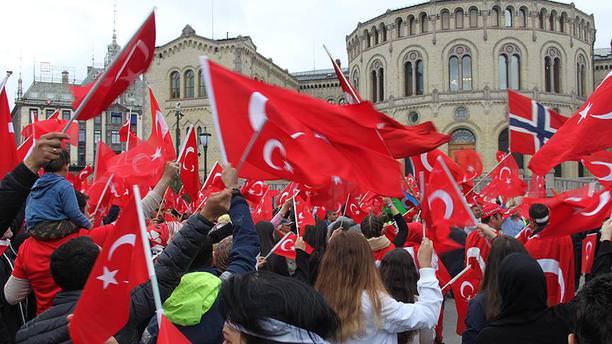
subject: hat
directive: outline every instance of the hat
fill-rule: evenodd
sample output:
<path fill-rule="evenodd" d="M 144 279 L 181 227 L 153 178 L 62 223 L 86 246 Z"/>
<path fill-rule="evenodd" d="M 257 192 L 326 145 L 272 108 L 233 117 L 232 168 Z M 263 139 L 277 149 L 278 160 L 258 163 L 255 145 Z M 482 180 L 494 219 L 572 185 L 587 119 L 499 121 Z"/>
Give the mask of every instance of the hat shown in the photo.
<path fill-rule="evenodd" d="M 488 202 L 482 205 L 482 216 L 480 216 L 484 219 L 488 218 L 496 214 L 503 214 L 505 211 L 502 207 L 497 204 Z"/>

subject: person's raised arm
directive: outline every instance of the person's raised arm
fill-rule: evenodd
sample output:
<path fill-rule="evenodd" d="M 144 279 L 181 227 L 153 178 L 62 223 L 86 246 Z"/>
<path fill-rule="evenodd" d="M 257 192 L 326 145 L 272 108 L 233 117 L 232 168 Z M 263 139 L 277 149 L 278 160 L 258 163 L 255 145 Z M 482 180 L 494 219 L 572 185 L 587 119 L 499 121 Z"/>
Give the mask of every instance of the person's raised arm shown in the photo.
<path fill-rule="evenodd" d="M 397 247 L 404 247 L 408 234 L 408 227 L 403 216 L 402 215 L 395 206 L 391 199 L 391 198 L 386 197 L 382 199 L 390 209 L 393 216 L 395 222 L 398 228 L 398 232 L 396 236 L 393 241 L 393 244 Z"/>
<path fill-rule="evenodd" d="M 280 209 L 273 217 L 270 222 L 271 222 L 276 230 L 281 223 L 281 221 L 293 207 L 293 198 L 288 198 L 283 204 Z"/>
<path fill-rule="evenodd" d="M 179 170 L 179 164 L 173 161 L 167 161 L 164 167 L 164 172 L 162 176 L 158 182 L 155 186 L 145 197 L 142 202 L 144 215 L 146 218 L 150 218 L 156 214 L 157 209 L 162 201 L 162 200 L 167 189 L 174 179 L 178 176 Z"/>
<path fill-rule="evenodd" d="M 612 271 L 612 218 L 611 218 L 604 222 L 601 229 L 601 233 L 599 245 L 591 273 L 591 278 L 596 276 L 602 274 L 608 273 Z"/>

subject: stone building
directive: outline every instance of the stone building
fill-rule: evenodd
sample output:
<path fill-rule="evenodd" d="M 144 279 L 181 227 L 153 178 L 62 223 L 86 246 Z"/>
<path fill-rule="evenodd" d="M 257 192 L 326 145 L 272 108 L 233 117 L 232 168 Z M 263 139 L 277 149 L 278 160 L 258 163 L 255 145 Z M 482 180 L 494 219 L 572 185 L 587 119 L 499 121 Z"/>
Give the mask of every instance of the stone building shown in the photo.
<path fill-rule="evenodd" d="M 150 86 L 167 121 L 172 136 L 176 143 L 177 104 L 180 104 L 180 112 L 183 116 L 179 121 L 179 131 L 182 140 L 189 126 L 194 126 L 198 135 L 203 132 L 212 133 L 207 152 L 208 172 L 215 161 L 220 160 L 220 150 L 214 130 L 214 125 L 208 97 L 200 71 L 199 57 L 205 55 L 212 61 L 249 77 L 286 88 L 297 90 L 299 82 L 288 71 L 275 64 L 271 58 L 266 58 L 257 52 L 257 48 L 250 37 L 246 36 L 214 40 L 197 35 L 195 31 L 190 25 L 186 25 L 179 37 L 156 48 L 154 60 L 145 76 L 145 82 Z M 151 115 L 145 115 L 144 120 L 145 132 L 150 132 L 151 124 Z M 204 171 L 204 160 L 202 155 L 200 161 L 200 170 Z M 146 114 L 150 112 L 147 98 Z"/>
<path fill-rule="evenodd" d="M 612 41 L 611 43 L 611 47 L 609 48 L 594 49 L 594 59 L 593 63 L 594 67 L 594 85 L 595 87 L 601 83 L 601 82 L 612 69 Z"/>
<path fill-rule="evenodd" d="M 350 80 L 362 97 L 375 103 L 380 110 L 404 123 L 410 124 L 432 120 L 440 131 L 452 134 L 453 139 L 445 150 L 450 151 L 463 147 L 473 147 L 482 155 L 486 169 L 493 166 L 496 149 L 506 150 L 508 145 L 506 89 L 513 89 L 569 116 L 582 104 L 593 89 L 593 46 L 595 31 L 593 16 L 580 11 L 574 5 L 542 0 L 526 1 L 502 1 L 449 0 L 443 1 L 432 1 L 383 13 L 358 25 L 346 38 Z M 574 163 L 566 163 L 555 169 L 556 176 L 573 177 L 582 176 L 585 170 Z M 529 157 L 519 157 L 518 162 L 521 167 L 527 165 Z"/>
<path fill-rule="evenodd" d="M 299 92 L 307 94 L 314 97 L 328 101 L 329 103 L 344 104 L 345 102 L 344 96 L 334 69 L 330 68 L 331 69 L 322 69 L 292 73 L 299 83 Z M 348 80 L 348 69 L 343 67 L 343 71 Z"/>

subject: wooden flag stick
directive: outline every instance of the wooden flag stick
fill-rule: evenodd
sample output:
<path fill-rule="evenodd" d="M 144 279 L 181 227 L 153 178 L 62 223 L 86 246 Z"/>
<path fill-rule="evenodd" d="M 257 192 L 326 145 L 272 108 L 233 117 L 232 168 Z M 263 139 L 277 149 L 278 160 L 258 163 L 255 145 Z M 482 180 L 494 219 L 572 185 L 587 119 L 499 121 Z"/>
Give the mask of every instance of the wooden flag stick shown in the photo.
<path fill-rule="evenodd" d="M 244 164 L 253 147 L 255 143 L 259 137 L 267 121 L 262 124 L 262 125 L 251 137 L 247 145 L 244 150 L 240 159 L 236 167 L 236 171 L 237 175 Z"/>
<path fill-rule="evenodd" d="M 507 153 L 488 173 L 480 179 L 478 183 L 477 183 L 467 192 L 465 194 L 466 197 L 472 192 L 481 184 L 485 181 L 488 176 L 503 162 L 511 155 L 511 153 Z"/>
<path fill-rule="evenodd" d="M 291 232 L 292 231 L 288 231 L 273 247 L 270 251 L 264 258 L 265 259 L 269 258 L 270 254 L 271 256 L 275 250 L 281 245 Z"/>
<path fill-rule="evenodd" d="M 163 195 L 162 199 L 158 207 L 158 210 L 156 215 L 156 219 L 158 219 L 162 210 L 165 205 L 165 198 L 167 194 L 169 187 L 166 187 L 166 188 Z"/>
<path fill-rule="evenodd" d="M 470 270 L 471 266 L 472 265 L 468 265 L 460 272 L 447 283 L 441 288 L 441 291 L 445 290 L 447 288 L 455 282 L 460 278 L 466 273 Z"/>
<path fill-rule="evenodd" d="M 97 203 L 93 213 L 94 215 L 97 214 L 98 211 L 104 197 L 111 183 L 114 176 L 114 174 L 111 174 L 106 183 L 102 191 L 102 193 Z"/>

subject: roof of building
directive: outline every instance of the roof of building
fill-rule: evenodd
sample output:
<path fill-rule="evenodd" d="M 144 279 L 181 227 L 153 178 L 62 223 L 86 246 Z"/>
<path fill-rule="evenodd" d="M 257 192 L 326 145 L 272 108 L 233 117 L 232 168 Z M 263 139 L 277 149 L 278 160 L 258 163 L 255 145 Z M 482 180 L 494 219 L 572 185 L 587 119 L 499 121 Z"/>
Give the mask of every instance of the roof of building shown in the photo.
<path fill-rule="evenodd" d="M 27 90 L 21 99 L 27 100 L 52 101 L 72 102 L 73 97 L 70 91 L 70 87 L 78 84 L 55 82 L 50 82 L 34 81 Z"/>
<path fill-rule="evenodd" d="M 337 78 L 333 68 L 328 69 L 321 69 L 306 71 L 291 73 L 291 75 L 295 77 L 299 82 L 330 79 L 335 79 Z M 343 72 L 348 78 L 348 68 L 343 68 Z"/>
<path fill-rule="evenodd" d="M 612 59 L 612 47 L 610 48 L 596 48 L 595 47 L 593 56 L 594 60 L 603 60 Z"/>

